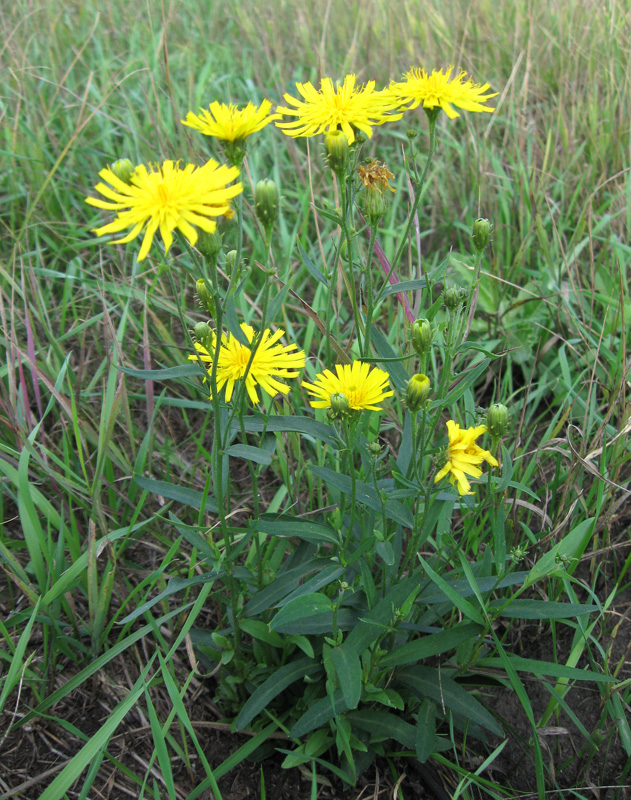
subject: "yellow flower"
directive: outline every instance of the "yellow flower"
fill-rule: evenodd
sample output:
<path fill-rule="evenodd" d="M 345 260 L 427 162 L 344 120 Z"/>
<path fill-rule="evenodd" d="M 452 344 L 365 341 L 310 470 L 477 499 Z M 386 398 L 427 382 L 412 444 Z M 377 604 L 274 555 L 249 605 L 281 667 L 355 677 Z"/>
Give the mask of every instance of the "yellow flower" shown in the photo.
<path fill-rule="evenodd" d="M 405 110 L 413 109 L 422 104 L 426 109 L 442 108 L 450 119 L 460 116 L 452 106 L 474 112 L 491 112 L 495 109 L 482 104 L 498 94 L 496 93 L 485 94 L 491 84 L 475 85 L 471 79 L 465 80 L 467 73 L 463 71 L 451 80 L 453 66 L 446 70 L 433 70 L 430 76 L 423 68 L 412 68 L 404 75 L 405 81 L 391 83 L 389 90 L 401 105 L 411 103 Z"/>
<path fill-rule="evenodd" d="M 484 461 L 493 466 L 498 466 L 498 462 L 490 452 L 479 447 L 475 442 L 478 437 L 486 432 L 487 428 L 483 425 L 472 428 L 462 429 L 452 419 L 446 422 L 449 439 L 446 463 L 435 476 L 434 482 L 438 482 L 444 477 L 448 475 L 452 486 L 457 482 L 459 495 L 473 494 L 467 475 L 478 479 L 483 473 L 479 466 Z"/>
<path fill-rule="evenodd" d="M 245 377 L 245 386 L 252 403 L 259 403 L 259 398 L 256 388 L 257 384 L 269 395 L 274 398 L 278 393 L 287 394 L 291 388 L 275 378 L 294 378 L 305 365 L 305 352 L 298 349 L 296 344 L 284 345 L 278 343 L 285 333 L 281 328 L 272 333 L 269 329 L 265 329 L 257 347 L 246 377 L 246 369 L 250 360 L 252 350 L 230 334 L 223 334 L 219 355 L 217 370 L 217 392 L 226 386 L 225 399 L 227 403 L 231 400 L 236 382 Z M 189 355 L 189 360 L 202 360 L 207 366 L 209 375 L 212 369 L 213 354 L 197 341 L 195 345 L 198 355 Z M 253 343 L 255 332 L 249 324 L 242 323 L 240 327 L 249 343 Z M 213 348 L 216 347 L 216 334 L 213 333 Z"/>
<path fill-rule="evenodd" d="M 220 166 L 212 159 L 199 169 L 190 163 L 181 169 L 178 162 L 167 160 L 160 166 L 156 165 L 149 170 L 141 163 L 131 175 L 129 184 L 122 181 L 107 167 L 98 174 L 106 183 L 98 183 L 94 189 L 109 200 L 87 197 L 86 203 L 99 208 L 117 211 L 118 215 L 113 222 L 94 230 L 97 236 L 120 232 L 131 227 L 131 231 L 123 238 L 111 244 L 127 243 L 145 231 L 137 261 L 142 261 L 149 251 L 155 233 L 159 229 L 167 253 L 172 243 L 174 230 L 178 229 L 193 246 L 199 237 L 195 226 L 208 233 L 213 233 L 217 227 L 214 218 L 230 212 L 230 199 L 242 192 L 241 183 L 226 185 L 240 175 L 236 167 Z"/>
<path fill-rule="evenodd" d="M 380 406 L 376 404 L 393 395 L 394 391 L 386 391 L 389 387 L 389 375 L 384 371 L 377 368 L 370 370 L 370 365 L 356 360 L 350 365 L 335 365 L 335 374 L 328 369 L 316 375 L 313 384 L 304 381 L 302 385 L 315 399 L 309 401 L 313 408 L 331 408 L 331 395 L 344 395 L 348 402 L 348 407 L 352 410 L 381 410 Z"/>
<path fill-rule="evenodd" d="M 270 101 L 264 100 L 258 108 L 250 102 L 242 110 L 235 106 L 216 102 L 210 103 L 209 110 L 201 109 L 198 116 L 189 111 L 185 120 L 180 121 L 185 125 L 195 129 L 205 135 L 229 142 L 242 141 L 247 137 L 259 131 L 270 122 L 278 118 L 277 114 L 269 114 L 271 107 Z"/>
<path fill-rule="evenodd" d="M 399 120 L 403 114 L 388 114 L 400 104 L 398 100 L 394 100 L 390 92 L 375 91 L 375 81 L 370 81 L 364 86 L 356 86 L 356 75 L 346 75 L 342 86 L 334 87 L 330 78 L 323 78 L 318 92 L 311 83 L 295 84 L 304 101 L 298 100 L 288 94 L 284 95 L 285 102 L 294 107 L 277 107 L 276 112 L 284 116 L 297 117 L 291 121 L 274 123 L 291 137 L 308 137 L 341 128 L 346 135 L 350 145 L 355 141 L 355 129 L 362 131 L 369 139 L 372 135 L 372 125 L 380 125 L 386 122 Z"/>

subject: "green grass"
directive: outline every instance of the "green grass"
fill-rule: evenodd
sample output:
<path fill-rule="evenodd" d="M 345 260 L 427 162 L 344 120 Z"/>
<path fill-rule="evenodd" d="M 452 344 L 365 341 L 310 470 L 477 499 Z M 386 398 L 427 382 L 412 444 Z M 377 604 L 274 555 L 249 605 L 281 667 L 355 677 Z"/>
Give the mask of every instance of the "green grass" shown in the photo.
<path fill-rule="evenodd" d="M 200 582 L 207 554 L 189 530 L 214 518 L 129 481 L 133 474 L 205 492 L 212 417 L 198 382 L 144 382 L 119 369 L 155 369 L 183 364 L 188 350 L 179 312 L 191 323 L 202 319 L 187 272 L 169 273 L 156 255 L 137 265 L 128 250 L 106 246 L 89 232 L 103 217 L 84 203 L 104 165 L 122 156 L 141 161 L 206 158 L 209 147 L 178 120 L 211 100 L 278 100 L 298 82 L 356 71 L 361 80 L 398 78 L 411 64 L 462 67 L 500 92 L 496 114 L 441 119 L 438 155 L 419 207 L 425 268 L 436 268 L 450 250 L 449 279 L 467 285 L 471 276 L 470 224 L 478 215 L 490 218 L 495 229 L 490 256 L 485 259 L 473 334 L 506 354 L 463 397 L 469 411 L 500 398 L 511 407 L 513 479 L 533 490 L 536 499 L 520 495 L 505 523 L 514 544 L 529 548 L 525 569 L 592 518 L 586 552 L 566 577 L 544 582 L 548 600 L 601 603 L 603 616 L 544 621 L 545 637 L 562 643 L 560 667 L 591 667 L 616 679 L 598 684 L 599 714 L 583 720 L 567 674 L 548 676 L 549 703 L 535 713 L 518 672 L 507 671 L 533 729 L 569 718 L 582 740 L 574 797 L 595 774 L 601 786 L 631 782 L 616 753 L 631 754 L 628 708 L 631 692 L 624 648 L 631 556 L 628 551 L 628 356 L 631 202 L 631 82 L 629 78 L 631 7 L 624 3 L 463 3 L 272 2 L 264 8 L 249 0 L 228 6 L 200 1 L 133 7 L 117 2 L 15 4 L 0 11 L 2 50 L 0 213 L 0 421 L 0 629 L 0 741 L 51 715 L 70 742 L 61 771 L 35 785 L 42 798 L 87 797 L 113 768 L 141 797 L 197 797 L 202 791 L 189 774 L 218 794 L 215 783 L 278 730 L 273 720 L 220 765 L 209 759 L 198 736 L 190 686 L 201 679 L 182 655 L 188 630 L 218 624 L 203 603 L 213 586 Z M 323 314 L 324 298 L 298 251 L 298 242 L 320 270 L 335 257 L 334 226 L 311 205 L 335 204 L 317 140 L 296 142 L 269 128 L 259 135 L 243 176 L 246 206 L 258 179 L 273 177 L 284 199 L 273 248 L 280 275 L 293 274 L 292 290 L 278 323 L 315 355 L 320 337 L 299 298 Z M 309 512 L 328 503 L 323 487 L 308 473 L 300 446 L 278 433 L 278 461 L 261 482 L 261 496 L 270 510 Z M 131 671 L 124 696 L 111 689 L 108 720 L 94 736 L 56 715 L 55 702 L 82 703 L 99 680 L 112 680 L 121 658 Z M 394 167 L 397 195 L 379 238 L 391 258 L 407 200 L 400 156 L 406 129 L 378 128 L 365 149 Z M 109 742 L 131 708 L 139 708 L 152 738 L 144 765 L 120 758 Z M 472 770 L 464 745 L 437 758 L 458 777 L 460 797 L 504 796 L 510 789 Z M 462 523 L 462 565 L 444 536 L 452 567 L 473 586 L 463 613 L 477 614 L 475 575 L 466 573 L 484 536 L 484 518 Z M 245 209 L 251 280 L 242 312 L 258 319 L 264 245 Z M 396 353 L 404 349 L 404 331 L 393 303 L 381 311 L 378 324 Z M 558 787 L 532 730 L 523 745 L 549 791 Z M 519 630 L 509 622 L 497 636 L 496 661 L 518 650 Z M 245 467 L 235 519 L 252 506 Z M 164 591 L 173 576 L 190 582 L 177 597 Z M 401 264 L 400 280 L 415 278 L 411 265 Z M 568 757 L 555 750 L 557 768 Z M 391 417 L 393 441 L 400 423 Z M 309 776 L 321 767 L 311 758 Z M 324 464 L 321 445 L 312 452 Z"/>

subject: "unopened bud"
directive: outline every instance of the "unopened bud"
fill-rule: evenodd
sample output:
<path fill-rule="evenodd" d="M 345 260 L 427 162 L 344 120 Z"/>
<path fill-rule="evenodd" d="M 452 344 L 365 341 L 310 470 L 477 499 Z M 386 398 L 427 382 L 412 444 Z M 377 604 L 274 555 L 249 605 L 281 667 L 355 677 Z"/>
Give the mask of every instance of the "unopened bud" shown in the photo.
<path fill-rule="evenodd" d="M 508 410 L 506 406 L 500 403 L 495 403 L 489 407 L 486 420 L 486 426 L 488 431 L 493 439 L 497 439 L 502 438 L 508 429 L 509 419 Z"/>
<path fill-rule="evenodd" d="M 229 279 L 231 278 L 236 268 L 237 264 L 237 250 L 231 250 L 226 254 L 225 261 L 225 271 Z"/>
<path fill-rule="evenodd" d="M 377 442 L 372 442 L 368 444 L 368 450 L 371 455 L 376 458 L 381 454 L 382 448 Z"/>
<path fill-rule="evenodd" d="M 196 292 L 202 306 L 211 316 L 215 316 L 216 309 L 214 299 L 212 294 L 209 290 L 204 280 L 200 278 L 196 283 Z"/>
<path fill-rule="evenodd" d="M 330 398 L 331 410 L 333 411 L 337 418 L 347 415 L 350 410 L 349 401 L 345 394 L 337 392 L 332 394 Z"/>
<path fill-rule="evenodd" d="M 418 355 L 422 356 L 431 350 L 433 339 L 432 325 L 427 319 L 421 318 L 413 324 L 411 332 L 411 339 L 413 347 Z"/>
<path fill-rule="evenodd" d="M 347 135 L 340 129 L 327 132 L 325 139 L 326 162 L 329 167 L 338 177 L 342 178 L 345 176 L 349 155 L 349 145 Z"/>
<path fill-rule="evenodd" d="M 199 343 L 205 347 L 209 353 L 212 349 L 212 331 L 209 325 L 205 322 L 198 322 L 194 328 L 194 332 L 195 338 Z"/>
<path fill-rule="evenodd" d="M 428 398 L 431 386 L 429 378 L 425 375 L 421 373 L 417 373 L 407 382 L 406 397 L 406 404 L 408 408 L 412 413 L 416 413 L 424 407 Z"/>
<path fill-rule="evenodd" d="M 488 246 L 492 227 L 488 219 L 484 218 L 480 218 L 475 221 L 472 230 L 472 239 L 475 249 L 479 252 L 483 251 Z"/>
<path fill-rule="evenodd" d="M 266 230 L 270 229 L 274 224 L 278 216 L 279 208 L 279 196 L 278 189 L 273 180 L 265 179 L 258 182 L 255 189 L 255 210 L 257 217 Z"/>
<path fill-rule="evenodd" d="M 131 178 L 135 170 L 133 163 L 128 158 L 122 158 L 111 164 L 110 169 L 121 181 L 127 184 L 131 184 Z"/>
<path fill-rule="evenodd" d="M 455 311 L 463 302 L 465 298 L 463 295 L 461 290 L 454 287 L 446 288 L 443 294 L 443 300 L 446 308 L 451 312 Z"/>
<path fill-rule="evenodd" d="M 210 233 L 200 230 L 197 243 L 197 248 L 208 261 L 215 264 L 222 246 L 222 237 L 219 231 L 216 229 L 214 233 Z"/>
<path fill-rule="evenodd" d="M 377 189 L 365 189 L 362 195 L 362 200 L 361 204 L 364 215 L 372 225 L 376 225 L 384 215 L 388 207 L 389 197 L 384 193 Z"/>

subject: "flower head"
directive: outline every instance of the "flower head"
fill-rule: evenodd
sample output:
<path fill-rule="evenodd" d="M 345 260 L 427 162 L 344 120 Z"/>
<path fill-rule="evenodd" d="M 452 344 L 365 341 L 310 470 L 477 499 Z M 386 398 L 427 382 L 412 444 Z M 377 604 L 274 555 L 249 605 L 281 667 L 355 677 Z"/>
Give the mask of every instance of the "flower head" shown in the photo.
<path fill-rule="evenodd" d="M 377 190 L 381 192 L 386 189 L 396 194 L 396 190 L 390 186 L 389 181 L 395 176 L 390 172 L 385 163 L 381 164 L 376 158 L 365 165 L 360 165 L 357 169 L 358 174 L 361 182 L 365 188 Z"/>
<path fill-rule="evenodd" d="M 345 396 L 350 410 L 381 410 L 377 403 L 393 395 L 393 391 L 386 391 L 389 387 L 389 375 L 384 371 L 377 368 L 371 369 L 369 364 L 358 361 L 354 361 L 351 365 L 335 365 L 335 374 L 327 369 L 315 376 L 313 384 L 306 382 L 301 383 L 315 399 L 311 399 L 310 403 L 313 408 L 330 408 L 332 395 L 340 394 Z"/>
<path fill-rule="evenodd" d="M 242 141 L 247 137 L 259 131 L 269 123 L 278 118 L 278 114 L 269 114 L 271 107 L 270 101 L 264 99 L 260 106 L 256 107 L 250 102 L 243 108 L 216 102 L 211 103 L 208 110 L 201 108 L 199 116 L 189 111 L 185 120 L 180 121 L 185 125 L 195 129 L 205 135 L 229 142 Z"/>
<path fill-rule="evenodd" d="M 446 463 L 436 475 L 434 481 L 437 482 L 448 475 L 452 486 L 457 482 L 459 495 L 473 494 L 467 475 L 478 479 L 482 474 L 479 464 L 485 461 L 493 466 L 498 466 L 498 462 L 490 452 L 479 447 L 475 442 L 478 437 L 486 432 L 487 428 L 483 425 L 466 429 L 460 429 L 459 425 L 452 420 L 446 422 L 449 439 Z"/>
<path fill-rule="evenodd" d="M 221 343 L 217 368 L 217 392 L 226 386 L 225 399 L 227 403 L 231 400 L 236 382 L 245 377 L 245 386 L 252 403 L 259 403 L 259 398 L 256 388 L 258 384 L 269 396 L 274 397 L 279 393 L 287 394 L 291 388 L 275 378 L 295 378 L 305 363 L 305 353 L 297 349 L 297 344 L 283 345 L 278 342 L 285 333 L 281 328 L 272 333 L 270 329 L 264 329 L 251 362 L 252 349 L 230 334 L 223 334 Z M 213 351 L 217 343 L 217 335 L 213 332 L 212 345 L 210 349 L 198 342 L 194 343 L 198 354 L 188 356 L 189 360 L 201 360 L 207 367 L 210 374 L 212 367 Z M 254 328 L 243 322 L 240 327 L 248 342 L 252 344 L 255 335 Z"/>
<path fill-rule="evenodd" d="M 88 197 L 85 202 L 96 207 L 119 212 L 114 221 L 93 231 L 98 236 L 132 229 L 127 235 L 111 244 L 127 243 L 145 231 L 137 261 L 142 261 L 148 253 L 155 233 L 159 229 L 167 253 L 172 243 L 174 230 L 178 229 L 192 245 L 196 244 L 198 236 L 197 228 L 212 234 L 216 228 L 215 218 L 230 211 L 230 200 L 242 191 L 241 183 L 226 185 L 239 176 L 239 170 L 234 167 L 220 166 L 212 159 L 200 168 L 188 163 L 183 169 L 177 162 L 168 160 L 149 169 L 143 164 L 136 167 L 128 183 L 123 182 L 110 168 L 103 169 L 98 175 L 107 183 L 98 183 L 95 189 L 108 200 Z"/>
<path fill-rule="evenodd" d="M 449 67 L 446 71 L 434 69 L 430 75 L 423 68 L 412 68 L 404 75 L 405 81 L 391 83 L 389 90 L 398 101 L 399 105 L 409 104 L 405 110 L 413 109 L 421 105 L 426 109 L 442 108 L 450 119 L 460 116 L 452 106 L 473 112 L 491 112 L 495 109 L 482 104 L 498 94 L 496 93 L 486 93 L 491 84 L 475 85 L 470 78 L 466 80 L 467 73 L 463 71 L 452 79 L 451 74 L 454 67 Z"/>
<path fill-rule="evenodd" d="M 285 100 L 291 107 L 276 107 L 277 114 L 297 118 L 286 122 L 276 122 L 277 126 L 291 137 L 313 136 L 340 128 L 346 135 L 350 145 L 355 141 L 355 129 L 362 131 L 369 139 L 372 135 L 372 125 L 380 125 L 386 122 L 399 120 L 403 114 L 388 114 L 400 104 L 389 92 L 375 90 L 375 81 L 370 81 L 364 86 L 356 86 L 356 76 L 352 74 L 346 76 L 342 85 L 337 84 L 335 88 L 330 78 L 322 78 L 319 92 L 310 82 L 304 84 L 296 83 L 297 90 L 304 100 L 298 100 L 288 94 L 283 95 Z"/>

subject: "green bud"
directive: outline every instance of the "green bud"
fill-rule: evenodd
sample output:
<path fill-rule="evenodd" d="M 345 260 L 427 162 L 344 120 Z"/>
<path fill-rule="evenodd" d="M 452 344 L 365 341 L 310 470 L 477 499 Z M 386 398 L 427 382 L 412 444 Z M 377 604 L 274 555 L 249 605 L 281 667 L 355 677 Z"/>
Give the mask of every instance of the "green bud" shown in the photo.
<path fill-rule="evenodd" d="M 418 133 L 419 132 L 413 129 L 407 129 L 406 134 L 407 138 L 411 141 L 415 138 L 417 137 Z"/>
<path fill-rule="evenodd" d="M 417 354 L 421 356 L 430 351 L 433 343 L 433 338 L 432 325 L 427 319 L 421 318 L 413 324 L 411 332 L 411 342 Z"/>
<path fill-rule="evenodd" d="M 347 415 L 350 410 L 349 401 L 345 394 L 337 392 L 332 394 L 330 399 L 331 409 L 335 414 L 337 418 Z"/>
<path fill-rule="evenodd" d="M 271 179 L 265 179 L 258 182 L 255 189 L 255 210 L 257 217 L 266 230 L 271 229 L 278 216 L 279 210 L 279 193 L 276 184 Z"/>
<path fill-rule="evenodd" d="M 472 240 L 476 251 L 481 252 L 488 246 L 490 238 L 492 227 L 488 219 L 484 218 L 480 218 L 475 221 L 472 230 Z"/>
<path fill-rule="evenodd" d="M 347 135 L 340 129 L 327 132 L 325 139 L 325 148 L 327 165 L 338 177 L 342 178 L 345 176 L 349 155 L 349 145 Z"/>
<path fill-rule="evenodd" d="M 237 250 L 231 250 L 226 254 L 225 263 L 225 271 L 229 279 L 231 278 L 236 268 L 237 264 Z"/>
<path fill-rule="evenodd" d="M 222 237 L 219 231 L 217 230 L 213 233 L 208 233 L 200 230 L 197 243 L 197 248 L 208 261 L 215 264 L 222 245 Z"/>
<path fill-rule="evenodd" d="M 371 225 L 377 225 L 384 215 L 389 205 L 389 196 L 378 188 L 368 187 L 363 190 L 361 197 L 361 205 L 363 213 Z"/>
<path fill-rule="evenodd" d="M 430 381 L 428 377 L 421 373 L 417 373 L 407 382 L 406 397 L 406 404 L 408 408 L 412 413 L 416 413 L 424 407 L 427 401 L 431 387 Z"/>
<path fill-rule="evenodd" d="M 508 410 L 506 406 L 500 403 L 494 403 L 488 410 L 486 420 L 486 427 L 492 438 L 497 439 L 502 438 L 508 429 L 509 419 Z"/>
<path fill-rule="evenodd" d="M 199 279 L 196 283 L 196 292 L 202 306 L 211 316 L 215 317 L 216 309 L 214 299 L 205 282 L 204 279 Z"/>
<path fill-rule="evenodd" d="M 210 353 L 212 349 L 212 331 L 209 325 L 205 322 L 198 322 L 194 328 L 195 339 L 206 348 L 206 350 Z"/>
<path fill-rule="evenodd" d="M 110 167 L 111 171 L 123 182 L 127 184 L 131 184 L 131 178 L 135 170 L 133 163 L 128 158 L 122 158 L 114 162 Z"/>
<path fill-rule="evenodd" d="M 381 454 L 382 448 L 377 442 L 370 442 L 368 446 L 369 453 L 375 458 L 376 458 Z"/>
<path fill-rule="evenodd" d="M 455 311 L 462 303 L 463 301 L 460 290 L 454 287 L 448 287 L 443 294 L 443 300 L 446 308 L 451 312 Z"/>

